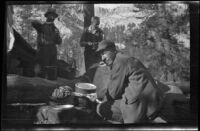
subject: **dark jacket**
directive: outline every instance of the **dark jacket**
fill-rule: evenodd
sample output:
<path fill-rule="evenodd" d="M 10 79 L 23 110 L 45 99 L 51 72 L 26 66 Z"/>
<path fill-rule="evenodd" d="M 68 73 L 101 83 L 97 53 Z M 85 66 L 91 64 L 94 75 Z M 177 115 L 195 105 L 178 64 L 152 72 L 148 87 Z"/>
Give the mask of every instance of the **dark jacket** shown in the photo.
<path fill-rule="evenodd" d="M 99 42 L 103 40 L 103 31 L 99 28 L 98 27 L 95 31 L 94 29 L 94 32 L 89 30 L 89 27 L 85 28 L 83 32 L 81 37 L 80 42 L 90 42 L 97 43 L 96 47 L 93 47 L 86 44 L 81 44 L 82 47 L 85 47 L 85 50 L 91 50 L 96 51 L 96 50 L 98 43 Z"/>
<path fill-rule="evenodd" d="M 97 28 L 93 33 L 89 30 L 89 26 L 88 28 L 85 28 L 82 34 L 80 41 L 80 45 L 83 47 L 85 47 L 84 55 L 85 57 L 85 62 L 86 70 L 87 72 L 88 68 L 99 60 L 100 60 L 100 56 L 95 52 L 98 46 L 98 43 L 103 40 L 103 33 L 101 29 L 99 28 Z M 90 42 L 95 43 L 94 45 L 90 46 L 86 43 L 81 43 L 84 42 Z"/>
<path fill-rule="evenodd" d="M 60 36 L 59 31 L 55 26 L 54 24 L 50 24 L 46 23 L 42 24 L 38 22 L 32 22 L 32 26 L 37 30 L 38 36 L 38 42 L 39 46 L 42 45 L 46 45 L 53 44 L 51 45 L 61 44 L 62 40 Z"/>
<path fill-rule="evenodd" d="M 160 105 L 161 99 L 161 95 L 159 90 L 154 80 L 143 64 L 137 59 L 133 57 L 129 57 L 121 53 L 118 53 L 114 61 L 113 66 L 111 70 L 110 82 L 109 82 L 105 98 L 104 99 L 108 101 L 112 101 L 119 100 L 121 99 L 120 110 L 121 108 L 122 115 L 125 123 L 134 123 L 144 119 L 149 116 L 157 110 L 159 105 Z"/>
<path fill-rule="evenodd" d="M 97 30 L 90 31 L 88 26 L 88 28 L 84 29 L 84 30 L 81 37 L 80 42 L 80 46 L 85 47 L 84 55 L 85 63 L 86 74 L 90 79 L 92 82 L 96 71 L 96 68 L 91 68 L 94 64 L 98 63 L 101 59 L 100 54 L 96 53 L 96 50 L 98 46 L 99 42 L 101 42 L 103 39 L 103 33 L 101 29 L 99 28 L 95 29 Z M 88 45 L 87 41 L 88 42 L 95 43 L 92 45 Z"/>
<path fill-rule="evenodd" d="M 56 46 L 57 44 L 61 44 L 62 40 L 60 36 L 59 31 L 55 26 L 53 23 L 47 23 L 42 24 L 36 21 L 33 21 L 32 24 L 33 27 L 37 30 L 38 36 L 37 38 L 38 42 L 37 62 L 43 67 L 48 66 L 56 66 L 57 52 Z"/>

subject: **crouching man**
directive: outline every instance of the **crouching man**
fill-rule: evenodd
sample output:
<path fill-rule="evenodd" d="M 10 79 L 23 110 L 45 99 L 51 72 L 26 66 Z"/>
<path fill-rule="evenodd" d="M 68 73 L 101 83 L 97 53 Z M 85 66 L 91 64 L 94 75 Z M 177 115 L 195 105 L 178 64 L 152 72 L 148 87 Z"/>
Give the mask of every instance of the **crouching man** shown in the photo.
<path fill-rule="evenodd" d="M 162 105 L 164 98 L 164 94 L 159 88 L 155 82 L 152 76 L 142 63 L 137 59 L 133 57 L 129 57 L 122 53 L 117 51 L 114 42 L 108 40 L 104 40 L 98 45 L 97 52 L 101 53 L 101 58 L 104 63 L 109 67 L 111 73 L 109 82 L 106 91 L 103 102 L 97 105 L 97 114 L 101 116 L 105 120 L 121 123 L 137 123 L 153 121 L 156 119 L 160 118 L 159 122 L 167 122 L 158 115 L 160 111 L 163 106 Z M 170 110 L 170 113 L 174 113 L 173 110 Z M 169 107 L 171 105 L 165 105 L 165 107 Z"/>

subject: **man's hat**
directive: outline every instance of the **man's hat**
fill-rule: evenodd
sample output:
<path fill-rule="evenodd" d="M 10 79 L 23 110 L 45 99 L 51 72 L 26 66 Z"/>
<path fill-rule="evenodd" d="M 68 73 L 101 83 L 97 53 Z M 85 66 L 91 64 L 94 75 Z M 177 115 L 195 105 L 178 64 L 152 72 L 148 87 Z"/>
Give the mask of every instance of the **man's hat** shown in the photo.
<path fill-rule="evenodd" d="M 101 41 L 98 45 L 98 47 L 96 51 L 97 52 L 104 50 L 109 48 L 116 49 L 115 43 L 113 41 L 109 40 L 105 40 Z"/>
<path fill-rule="evenodd" d="M 50 7 L 44 15 L 46 18 L 49 14 L 54 15 L 55 18 L 58 17 L 58 13 L 57 15 L 56 10 L 57 9 L 51 8 Z"/>

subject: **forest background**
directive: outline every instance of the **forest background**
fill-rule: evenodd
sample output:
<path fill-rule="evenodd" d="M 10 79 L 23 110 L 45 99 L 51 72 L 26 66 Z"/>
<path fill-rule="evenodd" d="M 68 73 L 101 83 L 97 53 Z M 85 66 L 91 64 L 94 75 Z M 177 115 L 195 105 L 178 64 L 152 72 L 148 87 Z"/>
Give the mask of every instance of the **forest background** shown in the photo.
<path fill-rule="evenodd" d="M 100 17 L 100 27 L 103 31 L 106 39 L 110 39 L 116 42 L 118 49 L 141 60 L 155 78 L 156 79 L 161 81 L 186 82 L 190 82 L 190 22 L 189 5 L 182 3 L 172 3 L 167 4 L 121 4 L 114 8 L 105 8 L 95 3 L 95 15 Z M 68 63 L 71 56 L 76 62 L 76 70 L 79 75 L 84 73 L 83 67 L 84 63 L 83 53 L 84 49 L 80 47 L 79 43 L 82 31 L 83 31 L 83 15 L 81 12 L 82 4 L 33 4 L 29 5 L 13 5 L 14 13 L 14 24 L 13 26 L 34 49 L 37 49 L 37 33 L 30 23 L 30 19 L 36 19 L 45 22 L 44 14 L 51 5 L 56 9 L 59 16 L 55 21 L 55 24 L 59 30 L 62 38 L 62 44 L 58 48 L 58 59 L 61 59 Z"/>

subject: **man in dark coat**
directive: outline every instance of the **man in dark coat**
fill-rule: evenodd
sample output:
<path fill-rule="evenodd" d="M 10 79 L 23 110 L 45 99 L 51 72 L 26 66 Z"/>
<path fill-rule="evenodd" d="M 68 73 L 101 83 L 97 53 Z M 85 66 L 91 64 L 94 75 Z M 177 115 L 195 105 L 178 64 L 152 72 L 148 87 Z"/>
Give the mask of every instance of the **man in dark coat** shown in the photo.
<path fill-rule="evenodd" d="M 127 56 L 124 54 L 116 51 L 116 48 L 114 42 L 107 40 L 103 40 L 99 45 L 97 50 L 101 55 L 102 60 L 110 69 L 110 77 L 109 82 L 107 86 L 105 95 L 104 99 L 102 103 L 97 105 L 97 113 L 105 119 L 117 122 L 124 123 L 128 123 L 147 122 L 152 121 L 158 118 L 160 119 L 159 122 L 167 122 L 161 118 L 163 117 L 158 116 L 158 112 L 159 112 L 162 106 L 164 99 L 164 95 L 163 91 L 159 88 L 151 75 L 142 63 L 136 58 Z M 163 110 L 167 112 L 166 108 L 167 109 L 172 109 L 170 105 L 165 105 Z M 170 110 L 170 114 L 177 114 Z M 173 99 L 177 98 L 177 94 Z M 180 100 L 183 100 L 182 95 Z M 173 102 L 170 100 L 171 101 L 169 104 Z"/>
<path fill-rule="evenodd" d="M 95 52 L 97 48 L 99 41 L 100 43 L 103 39 L 103 34 L 102 30 L 98 27 L 100 23 L 99 17 L 97 17 L 95 16 L 91 18 L 91 25 L 89 27 L 85 28 L 83 32 L 81 37 L 80 42 L 81 47 L 85 47 L 84 56 L 85 60 L 85 64 L 86 72 L 88 72 L 88 71 L 92 65 L 98 62 L 99 62 L 100 58 L 99 54 L 98 54 Z M 90 72 L 90 76 L 91 80 L 93 77 L 94 72 L 95 74 L 95 69 L 91 71 Z"/>
<path fill-rule="evenodd" d="M 49 8 L 47 12 L 46 11 L 45 16 L 47 19 L 45 23 L 43 23 L 43 24 L 37 21 L 32 21 L 32 26 L 37 30 L 38 36 L 37 41 L 38 39 L 38 57 L 37 61 L 42 69 L 43 72 L 46 66 L 56 66 L 57 52 L 57 50 L 56 45 L 57 45 L 61 44 L 62 40 L 60 36 L 59 30 L 58 30 L 54 24 L 54 20 L 58 17 L 58 14 L 56 14 L 56 10 L 52 8 Z"/>

